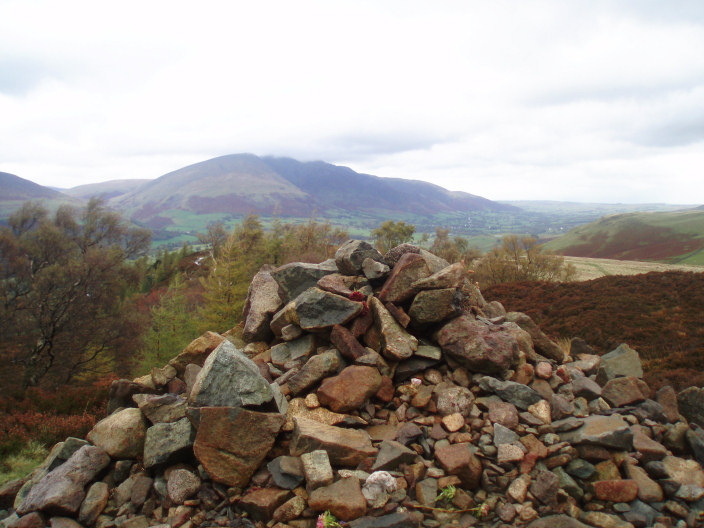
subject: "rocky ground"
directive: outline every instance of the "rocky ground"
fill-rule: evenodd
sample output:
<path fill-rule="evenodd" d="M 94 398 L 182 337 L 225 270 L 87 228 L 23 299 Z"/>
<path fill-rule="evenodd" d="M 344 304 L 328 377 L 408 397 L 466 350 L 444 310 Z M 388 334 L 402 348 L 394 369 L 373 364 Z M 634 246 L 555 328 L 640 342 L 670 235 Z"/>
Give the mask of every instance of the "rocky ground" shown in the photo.
<path fill-rule="evenodd" d="M 349 241 L 338 250 L 335 259 L 317 265 L 297 263 L 260 271 L 251 283 L 243 325 L 223 336 L 209 332 L 194 341 L 167 365 L 137 379 L 114 382 L 107 416 L 84 439 L 70 438 L 54 447 L 44 464 L 24 480 L 10 482 L 0 490 L 0 527 L 113 528 L 223 526 L 334 527 L 331 516 L 353 528 L 468 526 L 592 527 L 699 526 L 704 505 L 704 395 L 697 387 L 677 394 L 668 386 L 654 394 L 644 381 L 638 353 L 625 344 L 600 358 L 582 340 L 573 340 L 569 352 L 554 344 L 524 313 L 506 312 L 498 302 L 487 303 L 461 264 L 452 265 L 414 246 L 402 245 L 383 256 L 365 242 Z"/>

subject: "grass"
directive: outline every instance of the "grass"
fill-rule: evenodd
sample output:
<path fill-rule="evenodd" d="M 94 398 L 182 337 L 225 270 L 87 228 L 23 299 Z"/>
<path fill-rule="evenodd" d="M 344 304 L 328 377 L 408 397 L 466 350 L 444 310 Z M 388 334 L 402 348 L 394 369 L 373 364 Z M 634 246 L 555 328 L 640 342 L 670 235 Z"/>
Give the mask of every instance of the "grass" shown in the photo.
<path fill-rule="evenodd" d="M 0 486 L 12 480 L 22 478 L 29 474 L 32 470 L 42 463 L 48 454 L 47 449 L 37 441 L 30 441 L 17 453 L 9 456 L 0 462 Z"/>
<path fill-rule="evenodd" d="M 616 275 L 636 275 L 653 271 L 657 272 L 672 271 L 683 271 L 704 272 L 704 265 L 700 266 L 632 261 L 579 257 L 573 257 L 569 256 L 565 258 L 565 262 L 573 264 L 577 270 L 577 275 L 575 280 L 580 281 L 590 280 L 605 276 Z"/>

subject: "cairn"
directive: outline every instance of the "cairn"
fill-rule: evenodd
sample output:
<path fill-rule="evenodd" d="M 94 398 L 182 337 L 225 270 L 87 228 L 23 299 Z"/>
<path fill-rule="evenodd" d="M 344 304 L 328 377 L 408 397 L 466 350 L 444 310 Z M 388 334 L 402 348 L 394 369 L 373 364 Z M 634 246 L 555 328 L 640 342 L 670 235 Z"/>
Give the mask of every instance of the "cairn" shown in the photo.
<path fill-rule="evenodd" d="M 404 243 L 383 256 L 365 241 L 347 241 L 331 260 L 318 264 L 295 263 L 262 269 L 250 283 L 243 324 L 224 335 L 209 332 L 199 337 L 167 364 L 138 379 L 113 382 L 107 416 L 84 439 L 70 438 L 56 445 L 45 462 L 26 479 L 10 482 L 0 490 L 0 508 L 6 509 L 0 528 L 68 528 L 224 527 L 329 528 L 343 522 L 354 528 L 471 526 L 590 527 L 699 527 L 704 506 L 704 393 L 694 387 L 677 394 L 668 386 L 654 394 L 644 381 L 639 354 L 626 344 L 600 357 L 578 338 L 566 352 L 542 332 L 526 314 L 506 311 L 499 302 L 486 302 L 463 264 L 451 264 L 417 247 Z"/>

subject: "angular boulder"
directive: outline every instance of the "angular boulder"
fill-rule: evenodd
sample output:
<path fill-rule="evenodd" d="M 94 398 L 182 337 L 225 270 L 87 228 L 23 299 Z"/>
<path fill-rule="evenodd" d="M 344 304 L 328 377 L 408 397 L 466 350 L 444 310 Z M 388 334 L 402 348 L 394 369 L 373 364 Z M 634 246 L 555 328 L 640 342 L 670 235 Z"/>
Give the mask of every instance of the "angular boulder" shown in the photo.
<path fill-rule="evenodd" d="M 418 254 L 408 253 L 402 256 L 394 267 L 383 286 L 378 298 L 384 302 L 401 303 L 409 299 L 415 295 L 416 291 L 413 287 L 412 284 L 420 279 L 428 277 L 432 274 L 425 259 Z"/>
<path fill-rule="evenodd" d="M 293 300 L 293 307 L 296 317 L 296 323 L 303 329 L 309 331 L 320 331 L 338 324 L 343 325 L 350 321 L 361 313 L 363 309 L 363 304 L 317 288 L 308 288 Z"/>
<path fill-rule="evenodd" d="M 202 407 L 200 411 L 200 422 L 194 445 L 194 454 L 213 480 L 231 486 L 245 486 L 271 449 L 285 419 L 282 415 L 274 413 L 264 413 L 252 411 L 237 407 Z"/>
<path fill-rule="evenodd" d="M 285 301 L 293 300 L 306 290 L 315 286 L 322 277 L 339 272 L 334 260 L 330 259 L 319 264 L 312 264 L 297 262 L 286 264 L 270 272 L 271 276 L 275 279 L 285 294 L 286 298 Z"/>
<path fill-rule="evenodd" d="M 144 454 L 143 459 L 144 467 L 147 468 L 160 464 L 165 463 L 175 458 L 178 454 L 183 453 L 193 445 L 196 435 L 196 431 L 188 418 L 185 417 L 175 422 L 169 423 L 158 423 L 148 429 L 144 446 Z"/>
<path fill-rule="evenodd" d="M 342 365 L 342 361 L 338 352 L 332 350 L 315 355 L 308 360 L 299 371 L 288 379 L 287 383 L 292 394 L 297 395 L 312 387 L 323 379 L 337 373 Z"/>
<path fill-rule="evenodd" d="M 624 343 L 617 348 L 601 357 L 601 361 L 597 373 L 596 381 L 603 387 L 608 381 L 617 377 L 634 376 L 638 378 L 643 378 L 643 372 L 640 357 L 636 350 Z"/>
<path fill-rule="evenodd" d="M 369 305 L 374 316 L 374 321 L 377 329 L 380 335 L 381 347 L 381 352 L 384 357 L 391 360 L 398 361 L 410 358 L 418 347 L 418 343 L 417 339 L 405 330 L 388 311 L 380 300 L 374 297 L 370 297 Z"/>
<path fill-rule="evenodd" d="M 340 246 L 335 255 L 335 262 L 340 272 L 345 275 L 359 275 L 363 273 L 363 262 L 368 258 L 379 263 L 386 264 L 383 257 L 378 250 L 366 241 L 356 240 L 349 240 Z"/>
<path fill-rule="evenodd" d="M 208 357 L 197 377 L 189 398 L 189 405 L 196 407 L 225 407 L 258 406 L 272 401 L 273 393 L 267 381 L 261 374 L 256 364 L 228 341 L 223 341 Z"/>
<path fill-rule="evenodd" d="M 355 466 L 368 457 L 376 455 L 377 450 L 372 446 L 370 436 L 364 431 L 349 429 L 326 425 L 316 421 L 304 418 L 294 418 L 295 427 L 291 438 L 290 449 L 291 456 L 298 456 L 316 450 L 325 450 L 328 454 L 331 463 L 335 465 L 348 466 Z"/>
<path fill-rule="evenodd" d="M 373 367 L 355 365 L 347 367 L 341 371 L 339 375 L 325 379 L 317 392 L 318 399 L 322 405 L 329 407 L 333 412 L 347 412 L 358 409 L 380 389 L 382 378 L 378 370 Z"/>
<path fill-rule="evenodd" d="M 576 445 L 585 444 L 601 446 L 616 449 L 631 450 L 633 442 L 633 433 L 629 424 L 620 416 L 616 415 L 608 416 L 595 415 L 584 418 L 582 426 L 578 428 L 560 433 L 561 439 Z"/>
<path fill-rule="evenodd" d="M 43 511 L 52 515 L 76 515 L 85 497 L 85 486 L 103 469 L 110 463 L 110 458 L 104 450 L 95 446 L 84 446 L 77 451 L 63 464 L 49 473 L 32 487 L 28 494 L 17 509 L 17 514 L 22 515 L 34 511 Z"/>
<path fill-rule="evenodd" d="M 214 332 L 208 331 L 193 341 L 179 354 L 168 363 L 175 368 L 179 376 L 183 375 L 188 364 L 195 364 L 202 367 L 209 354 L 214 350 L 226 339 L 223 336 Z"/>
<path fill-rule="evenodd" d="M 515 337 L 507 330 L 500 326 L 488 324 L 474 319 L 468 315 L 463 315 L 449 322 L 435 333 L 435 340 L 444 352 L 471 371 L 489 374 L 499 373 L 513 367 L 518 360 L 519 346 Z"/>
<path fill-rule="evenodd" d="M 253 278 L 250 284 L 247 297 L 243 311 L 244 327 L 242 336 L 245 341 L 250 342 L 271 340 L 272 334 L 269 325 L 273 316 L 283 305 L 283 300 L 279 293 L 279 285 L 270 272 L 270 268 L 266 267 L 259 271 Z"/>
<path fill-rule="evenodd" d="M 415 297 L 409 311 L 409 316 L 416 322 L 420 324 L 429 324 L 436 323 L 460 315 L 462 311 L 462 295 L 460 289 L 450 288 L 445 289 L 427 290 L 419 292 Z"/>

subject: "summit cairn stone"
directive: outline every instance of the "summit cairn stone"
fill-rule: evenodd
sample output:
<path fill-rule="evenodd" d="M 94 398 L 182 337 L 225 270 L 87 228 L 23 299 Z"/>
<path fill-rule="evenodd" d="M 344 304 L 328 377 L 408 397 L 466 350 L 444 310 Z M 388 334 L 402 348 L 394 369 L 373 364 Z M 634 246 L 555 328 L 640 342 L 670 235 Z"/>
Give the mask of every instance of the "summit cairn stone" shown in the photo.
<path fill-rule="evenodd" d="M 435 335 L 435 339 L 445 353 L 471 371 L 489 374 L 498 373 L 512 368 L 518 360 L 519 346 L 515 337 L 507 330 L 498 325 L 489 324 L 476 320 L 468 315 L 463 315 L 445 324 Z"/>
<path fill-rule="evenodd" d="M 363 265 L 365 260 L 368 259 L 386 265 L 384 258 L 379 251 L 366 241 L 354 240 L 347 240 L 337 251 L 335 255 L 335 262 L 340 272 L 345 275 L 360 275 L 364 273 Z"/>
<path fill-rule="evenodd" d="M 643 378 L 643 372 L 640 357 L 636 350 L 624 343 L 612 351 L 602 356 L 596 379 L 597 383 L 603 386 L 609 381 L 617 377 L 634 376 L 638 378 Z"/>
<path fill-rule="evenodd" d="M 223 341 L 209 356 L 197 377 L 190 395 L 189 404 L 194 407 L 218 406 L 235 407 L 258 406 L 272 401 L 274 396 L 268 382 L 261 374 L 256 364 L 228 341 Z"/>
<path fill-rule="evenodd" d="M 279 285 L 272 275 L 270 267 L 265 267 L 254 276 L 250 285 L 243 312 L 243 318 L 245 322 L 243 332 L 243 339 L 248 342 L 263 341 L 271 339 L 273 335 L 269 326 L 273 315 L 283 306 L 283 300 L 279 293 Z"/>
<path fill-rule="evenodd" d="M 372 297 L 370 300 L 369 305 L 374 316 L 374 320 L 380 336 L 381 352 L 384 357 L 388 359 L 398 361 L 410 358 L 418 347 L 418 343 L 417 339 L 405 330 L 388 311 L 379 299 Z"/>
<path fill-rule="evenodd" d="M 139 409 L 133 408 L 127 408 L 110 415 L 97 423 L 87 436 L 88 440 L 95 445 L 101 447 L 107 454 L 116 459 L 126 459 L 135 458 L 142 454 L 147 430 L 146 420 Z"/>
<path fill-rule="evenodd" d="M 312 264 L 296 262 L 284 265 L 270 272 L 285 294 L 285 301 L 293 300 L 306 290 L 316 286 L 318 281 L 325 276 L 339 272 L 334 260 L 330 259 L 319 264 Z"/>
<path fill-rule="evenodd" d="M 420 279 L 430 276 L 432 273 L 426 261 L 421 255 L 413 253 L 407 253 L 402 256 L 392 270 L 383 286 L 378 298 L 384 302 L 401 303 L 408 300 L 414 296 L 416 291 L 411 285 Z"/>
<path fill-rule="evenodd" d="M 308 288 L 293 300 L 297 323 L 303 330 L 315 332 L 329 328 L 335 325 L 344 325 L 359 315 L 363 309 L 362 303 L 316 288 Z"/>

